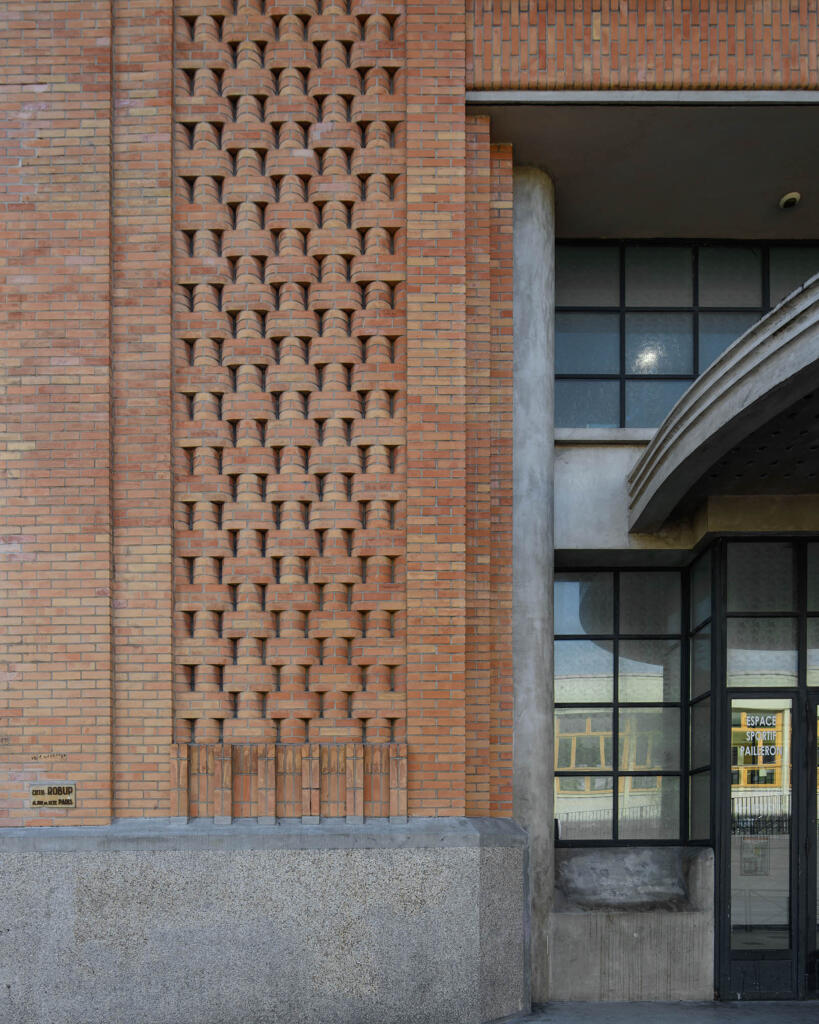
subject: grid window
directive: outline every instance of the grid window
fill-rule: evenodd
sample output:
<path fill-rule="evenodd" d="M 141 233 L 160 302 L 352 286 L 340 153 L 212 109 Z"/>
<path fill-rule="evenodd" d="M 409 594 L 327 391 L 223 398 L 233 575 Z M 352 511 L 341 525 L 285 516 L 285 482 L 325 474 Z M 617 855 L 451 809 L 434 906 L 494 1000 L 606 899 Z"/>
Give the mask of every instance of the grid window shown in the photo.
<path fill-rule="evenodd" d="M 654 427 L 659 425 L 693 380 L 766 312 L 819 270 L 819 246 L 807 244 L 648 242 L 578 243 L 561 243 L 556 247 L 555 387 L 555 422 L 557 427 Z"/>
<path fill-rule="evenodd" d="M 681 776 L 684 729 L 681 686 L 683 659 L 682 575 L 678 572 L 622 570 L 614 572 L 557 573 L 555 580 L 556 635 L 555 642 L 555 812 L 561 841 L 675 841 L 681 839 Z"/>

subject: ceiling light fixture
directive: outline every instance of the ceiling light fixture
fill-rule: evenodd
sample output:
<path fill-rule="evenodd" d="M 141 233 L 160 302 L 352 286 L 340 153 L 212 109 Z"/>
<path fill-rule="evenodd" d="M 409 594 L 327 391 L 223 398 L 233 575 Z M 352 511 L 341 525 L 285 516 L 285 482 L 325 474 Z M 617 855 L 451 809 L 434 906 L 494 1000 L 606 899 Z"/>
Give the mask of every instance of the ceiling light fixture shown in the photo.
<path fill-rule="evenodd" d="M 801 200 L 801 194 L 797 191 L 792 191 L 782 195 L 779 201 L 779 207 L 784 210 L 790 209 L 798 205 Z"/>

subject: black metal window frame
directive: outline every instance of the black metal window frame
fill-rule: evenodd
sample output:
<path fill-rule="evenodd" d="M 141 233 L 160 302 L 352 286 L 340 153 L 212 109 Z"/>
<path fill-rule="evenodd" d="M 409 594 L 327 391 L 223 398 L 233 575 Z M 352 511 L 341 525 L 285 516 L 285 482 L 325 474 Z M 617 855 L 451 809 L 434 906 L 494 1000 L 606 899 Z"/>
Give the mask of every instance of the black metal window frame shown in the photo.
<path fill-rule="evenodd" d="M 715 976 L 720 998 L 736 998 L 736 989 L 732 983 L 731 964 L 753 961 L 791 961 L 793 976 L 788 998 L 804 998 L 810 988 L 805 957 L 815 944 L 816 890 L 816 851 L 808 845 L 807 836 L 818 832 L 815 794 L 817 742 L 816 710 L 819 705 L 819 686 L 807 686 L 808 621 L 819 620 L 819 608 L 808 609 L 808 546 L 819 543 L 819 534 L 770 533 L 715 538 L 711 545 L 713 577 L 712 604 L 715 643 L 713 649 L 712 785 L 711 822 L 713 845 L 718 853 L 716 877 L 717 937 L 715 944 Z M 790 867 L 790 925 L 795 944 L 786 950 L 744 950 L 731 948 L 728 910 L 730 893 L 731 783 L 731 743 L 724 740 L 731 730 L 731 701 L 735 699 L 771 698 L 791 700 L 792 730 L 791 761 L 792 804 Z M 796 620 L 797 672 L 794 686 L 770 687 L 763 686 L 729 687 L 727 683 L 728 622 L 733 618 L 786 619 Z M 727 545 L 785 541 L 794 547 L 795 609 L 786 612 L 728 611 Z M 804 901 L 796 899 L 801 887 Z"/>
<path fill-rule="evenodd" d="M 688 574 L 686 570 L 671 566 L 643 567 L 604 567 L 562 568 L 556 570 L 556 575 L 579 573 L 609 574 L 613 575 L 613 629 L 611 633 L 587 634 L 554 634 L 554 641 L 577 640 L 612 642 L 613 698 L 611 702 L 576 702 L 554 701 L 554 710 L 564 709 L 589 714 L 598 711 L 612 712 L 612 750 L 611 769 L 554 769 L 554 778 L 589 777 L 612 778 L 612 839 L 561 839 L 558 834 L 558 822 L 555 816 L 555 845 L 568 847 L 635 846 L 679 846 L 688 836 L 688 789 L 687 778 L 689 722 L 687 692 L 689 673 L 688 632 L 689 610 Z M 659 839 L 619 839 L 619 779 L 643 776 L 672 777 L 679 780 L 679 834 L 677 838 Z M 619 649 L 621 641 L 677 641 L 680 648 L 680 692 L 676 701 L 646 702 L 620 702 L 619 697 Z M 679 766 L 676 770 L 666 769 L 625 770 L 619 768 L 619 715 L 621 707 L 627 710 L 678 708 L 680 717 Z M 620 633 L 620 576 L 628 572 L 651 573 L 673 573 L 678 576 L 680 587 L 680 633 Z M 558 757 L 558 737 L 555 733 L 554 758 Z M 694 845 L 710 845 L 710 840 L 704 840 Z"/>
<path fill-rule="evenodd" d="M 557 239 L 556 246 L 610 247 L 619 249 L 619 302 L 617 306 L 587 305 L 555 305 L 555 313 L 613 314 L 619 316 L 619 373 L 555 373 L 555 381 L 619 381 L 619 423 L 611 427 L 626 427 L 626 383 L 630 381 L 643 382 L 678 381 L 693 383 L 705 367 L 699 366 L 699 313 L 721 313 L 754 314 L 759 318 L 772 309 L 770 297 L 770 250 L 774 247 L 795 247 L 817 244 L 811 240 L 678 239 Z M 626 316 L 631 313 L 676 313 L 691 314 L 693 321 L 693 372 L 689 374 L 635 374 L 626 372 Z M 626 304 L 626 269 L 625 250 L 629 246 L 666 248 L 684 246 L 691 247 L 692 304 L 683 306 L 632 306 Z M 726 246 L 761 250 L 762 302 L 759 306 L 699 306 L 699 256 L 700 248 Z"/>

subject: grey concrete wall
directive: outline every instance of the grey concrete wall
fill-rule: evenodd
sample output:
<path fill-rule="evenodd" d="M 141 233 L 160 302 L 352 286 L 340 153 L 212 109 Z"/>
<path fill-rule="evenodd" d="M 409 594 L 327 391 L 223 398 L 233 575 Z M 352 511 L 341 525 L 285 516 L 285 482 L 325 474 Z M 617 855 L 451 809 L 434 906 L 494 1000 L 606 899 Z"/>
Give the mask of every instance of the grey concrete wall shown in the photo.
<path fill-rule="evenodd" d="M 468 1023 L 514 1014 L 524 1008 L 524 836 L 510 823 L 459 821 L 348 829 L 322 826 L 153 826 L 89 829 L 7 830 L 0 838 L 0 1019 L 6 1024 L 288 1024 Z"/>
<path fill-rule="evenodd" d="M 714 851 L 700 848 L 648 848 L 562 849 L 558 852 L 555 907 L 551 920 L 550 992 L 554 1000 L 626 1001 L 661 1000 L 709 1000 L 714 995 Z"/>
<path fill-rule="evenodd" d="M 514 168 L 514 372 L 513 525 L 514 812 L 530 839 L 528 877 L 531 895 L 531 990 L 533 1002 L 544 1002 L 548 996 L 547 945 L 547 921 L 553 886 L 552 691 L 553 482 L 554 244 L 554 194 L 550 178 L 536 168 Z"/>
<path fill-rule="evenodd" d="M 555 451 L 555 548 L 563 552 L 617 551 L 672 550 L 687 551 L 693 544 L 695 539 L 689 523 L 667 524 L 665 528 L 650 534 L 629 533 L 628 475 L 645 449 L 647 441 L 629 440 L 628 436 L 637 432 L 623 430 L 620 444 L 611 440 L 594 444 L 590 438 L 582 440 L 558 440 Z"/>

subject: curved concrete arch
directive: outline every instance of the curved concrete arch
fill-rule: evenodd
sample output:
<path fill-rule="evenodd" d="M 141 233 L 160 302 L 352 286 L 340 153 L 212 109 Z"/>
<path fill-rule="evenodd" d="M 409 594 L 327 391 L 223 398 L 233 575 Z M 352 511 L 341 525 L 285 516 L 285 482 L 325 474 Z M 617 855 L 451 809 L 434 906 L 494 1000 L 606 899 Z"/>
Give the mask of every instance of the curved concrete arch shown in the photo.
<path fill-rule="evenodd" d="M 659 528 L 691 489 L 715 463 L 751 433 L 819 386 L 819 275 L 814 276 L 767 314 L 727 349 L 686 391 L 660 426 L 629 476 L 629 527 L 632 532 L 647 532 Z"/>

